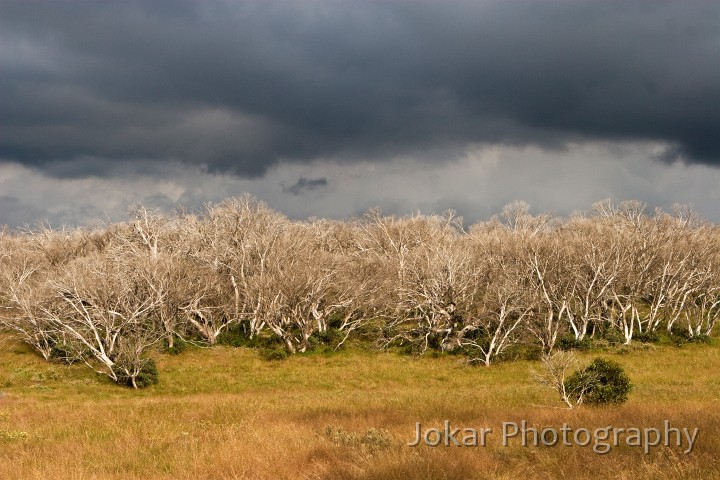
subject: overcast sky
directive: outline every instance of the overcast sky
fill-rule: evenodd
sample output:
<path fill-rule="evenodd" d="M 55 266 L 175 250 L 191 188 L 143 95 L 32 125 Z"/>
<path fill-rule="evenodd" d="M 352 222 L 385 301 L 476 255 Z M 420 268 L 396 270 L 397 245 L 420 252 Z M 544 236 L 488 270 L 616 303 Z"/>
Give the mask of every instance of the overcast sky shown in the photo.
<path fill-rule="evenodd" d="M 176 204 L 198 209 L 203 203 L 249 192 L 292 217 L 349 217 L 378 205 L 387 213 L 458 211 L 469 222 L 486 218 L 513 200 L 525 200 L 537 211 L 564 215 L 603 199 L 640 199 L 653 207 L 692 202 L 702 216 L 720 222 L 720 4 L 716 1 L 508 0 L 470 1 L 411 0 L 179 1 L 0 1 L 0 224 L 16 226 L 47 219 L 54 225 L 125 219 L 128 206 L 137 202 L 170 211 Z"/>

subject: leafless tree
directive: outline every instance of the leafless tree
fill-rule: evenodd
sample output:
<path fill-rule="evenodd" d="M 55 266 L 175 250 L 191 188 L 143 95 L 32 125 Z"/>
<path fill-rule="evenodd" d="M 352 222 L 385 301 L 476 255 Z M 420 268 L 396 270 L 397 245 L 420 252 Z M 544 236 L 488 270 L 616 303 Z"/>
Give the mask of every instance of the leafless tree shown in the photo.
<path fill-rule="evenodd" d="M 436 347 L 445 350 L 452 350 L 462 344 L 467 318 L 472 315 L 479 302 L 480 286 L 478 279 L 479 272 L 466 251 L 462 247 L 459 239 L 444 244 L 432 245 L 415 252 L 411 259 L 406 283 L 401 293 L 401 298 L 404 314 L 397 319 L 397 332 L 390 342 L 400 338 L 417 345 L 420 352 L 424 352 L 434 343 Z"/>
<path fill-rule="evenodd" d="M 544 352 L 551 352 L 556 344 L 559 335 L 567 323 L 573 327 L 577 337 L 579 333 L 571 307 L 576 291 L 577 281 L 570 268 L 572 260 L 569 249 L 559 237 L 551 235 L 529 240 L 524 246 L 523 257 L 527 264 L 528 276 L 533 279 L 534 289 L 534 297 L 531 301 L 537 303 L 537 314 L 527 324 L 527 328 L 540 343 Z"/>
<path fill-rule="evenodd" d="M 562 401 L 571 409 L 581 404 L 589 386 L 593 382 L 579 382 L 575 390 L 570 389 L 567 381 L 572 374 L 579 368 L 580 364 L 578 359 L 574 353 L 562 351 L 552 353 L 544 354 L 541 360 L 541 370 L 531 369 L 530 373 L 532 378 L 541 385 L 549 387 L 558 393 Z"/>
<path fill-rule="evenodd" d="M 125 252 L 121 250 L 85 257 L 67 265 L 63 273 L 49 283 L 53 294 L 52 301 L 41 307 L 45 317 L 55 330 L 62 333 L 70 342 L 68 346 L 74 354 L 92 368 L 116 381 L 127 379 L 133 387 L 137 387 L 136 380 L 144 365 L 143 353 L 163 336 L 163 331 L 153 320 L 150 313 L 159 306 L 163 299 L 151 293 L 149 287 L 132 263 L 126 261 Z"/>
<path fill-rule="evenodd" d="M 50 359 L 53 347 L 56 342 L 57 333 L 52 325 L 46 318 L 42 309 L 47 287 L 42 277 L 49 267 L 43 260 L 36 255 L 34 249 L 29 246 L 24 238 L 12 238 L 8 236 L 2 239 L 0 254 L 0 284 L 2 288 L 0 296 L 0 324 L 36 349 L 46 360 Z"/>
<path fill-rule="evenodd" d="M 606 221 L 589 219 L 584 217 L 576 217 L 566 225 L 561 240 L 569 245 L 571 249 L 566 266 L 566 274 L 572 281 L 572 293 L 569 297 L 568 317 L 569 325 L 576 339 L 583 340 L 587 334 L 590 326 L 602 323 L 607 312 L 606 306 L 611 300 L 612 287 L 616 285 L 623 270 L 624 261 L 623 252 L 615 238 L 616 230 L 609 228 Z"/>
<path fill-rule="evenodd" d="M 659 210 L 648 214 L 643 202 L 597 202 L 591 214 L 576 214 L 566 221 L 543 214 L 534 216 L 525 202 L 509 203 L 498 216 L 465 229 L 455 214 L 395 216 L 373 210 L 352 221 L 292 221 L 251 196 L 243 196 L 208 205 L 202 212 L 168 215 L 137 205 L 131 208 L 132 221 L 93 228 L 53 229 L 45 224 L 16 234 L 0 233 L 0 325 L 34 346 L 46 359 L 61 352 L 69 359 L 79 358 L 114 379 L 136 378 L 144 360 L 143 353 L 163 337 L 171 347 L 176 336 L 197 335 L 212 345 L 229 329 L 248 337 L 275 338 L 290 352 L 308 351 L 319 337 L 339 348 L 355 331 L 378 339 L 378 346 L 410 344 L 415 351 L 463 349 L 475 361 L 488 365 L 518 343 L 532 342 L 549 355 L 563 334 L 579 340 L 613 328 L 629 343 L 637 333 L 681 326 L 691 336 L 711 334 L 720 312 L 720 235 L 718 227 L 701 220 L 689 206 L 675 205 L 670 215 Z"/>
<path fill-rule="evenodd" d="M 283 341 L 290 352 L 302 352 L 308 349 L 311 335 L 326 332 L 328 328 L 328 319 L 334 314 L 348 309 L 353 303 L 354 293 L 349 285 L 339 280 L 340 268 L 336 255 L 323 247 L 321 224 L 300 223 L 286 225 L 266 259 L 264 276 L 248 280 L 257 306 L 251 313 L 260 317 L 265 325 Z"/>
<path fill-rule="evenodd" d="M 484 232 L 477 230 L 473 231 L 476 243 L 474 257 L 484 275 L 480 278 L 482 293 L 472 315 L 466 318 L 462 343 L 466 347 L 477 351 L 479 356 L 471 358 L 489 366 L 492 360 L 503 353 L 507 348 L 517 342 L 522 331 L 521 327 L 534 315 L 537 309 L 532 281 L 527 273 L 527 265 L 521 255 L 519 239 L 506 229 L 492 227 Z"/>
<path fill-rule="evenodd" d="M 246 322 L 249 337 L 254 337 L 266 326 L 258 312 L 264 299 L 256 296 L 251 283 L 265 277 L 267 258 L 287 219 L 248 195 L 227 200 L 216 205 L 208 205 L 203 217 L 186 216 L 179 227 L 182 231 L 185 259 L 190 263 L 185 267 L 192 275 L 183 310 L 187 321 L 197 332 L 211 344 L 216 343 L 218 336 L 231 325 Z"/>

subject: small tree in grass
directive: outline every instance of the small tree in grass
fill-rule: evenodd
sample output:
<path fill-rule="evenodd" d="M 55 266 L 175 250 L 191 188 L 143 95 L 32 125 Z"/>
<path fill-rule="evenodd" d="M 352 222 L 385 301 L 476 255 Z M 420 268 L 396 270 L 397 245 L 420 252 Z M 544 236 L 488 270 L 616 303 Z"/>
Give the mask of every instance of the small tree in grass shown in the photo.
<path fill-rule="evenodd" d="M 597 357 L 589 366 L 571 375 L 565 382 L 565 389 L 571 392 L 583 392 L 583 396 L 576 396 L 572 394 L 577 403 L 586 403 L 592 405 L 618 405 L 625 402 L 632 387 L 629 379 L 619 363 Z"/>
<path fill-rule="evenodd" d="M 542 359 L 543 370 L 530 372 L 536 381 L 557 391 L 564 403 L 570 408 L 583 404 L 595 405 L 618 404 L 625 402 L 632 387 L 628 378 L 621 366 L 614 362 L 597 357 L 590 365 L 578 371 L 579 360 L 573 352 L 559 351 L 554 353 L 544 355 Z"/>
<path fill-rule="evenodd" d="M 556 351 L 553 353 L 546 353 L 541 357 L 542 371 L 531 370 L 531 375 L 535 381 L 542 385 L 549 387 L 556 391 L 559 395 L 562 401 L 571 409 L 577 404 L 581 403 L 586 391 L 573 391 L 571 386 L 567 384 L 567 381 L 575 370 L 579 367 L 579 361 L 577 357 L 574 353 L 566 351 Z M 577 385 L 573 387 L 581 387 L 581 385 Z"/>

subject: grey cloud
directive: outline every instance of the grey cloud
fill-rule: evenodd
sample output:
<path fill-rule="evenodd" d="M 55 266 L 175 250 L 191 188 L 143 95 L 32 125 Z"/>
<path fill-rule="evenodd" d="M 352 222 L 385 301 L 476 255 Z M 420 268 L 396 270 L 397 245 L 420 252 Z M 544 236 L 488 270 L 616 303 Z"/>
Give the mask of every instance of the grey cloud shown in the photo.
<path fill-rule="evenodd" d="M 670 146 L 663 158 L 720 165 L 720 8 L 715 1 L 543 1 L 361 2 L 341 1 L 139 2 L 32 2 L 7 0 L 0 3 L 0 67 L 3 76 L 0 156 L 59 176 L 122 175 L 119 163 L 160 172 L 167 161 L 205 166 L 209 172 L 259 177 L 277 163 L 329 158 L 350 162 L 368 158 L 384 159 L 436 149 L 456 149 L 468 144 L 536 145 L 553 150 L 584 140 L 661 141 Z"/>
<path fill-rule="evenodd" d="M 0 232 L 4 226 L 14 227 L 21 227 L 30 222 L 42 219 L 44 213 L 42 209 L 34 205 L 27 204 L 23 202 L 16 195 L 0 195 Z"/>
<path fill-rule="evenodd" d="M 628 199 L 638 199 L 648 203 L 649 212 L 658 207 L 669 209 L 675 203 L 694 203 L 699 214 L 715 222 L 720 221 L 720 169 L 705 165 L 657 162 L 651 159 L 659 150 L 661 144 L 615 143 L 588 143 L 559 152 L 530 147 L 498 147 L 469 149 L 446 164 L 411 158 L 343 164 L 333 161 L 317 161 L 306 164 L 286 163 L 272 169 L 262 178 L 244 179 L 228 174 L 211 173 L 179 163 L 165 165 L 165 175 L 127 175 L 77 179 L 50 177 L 37 170 L 14 164 L 0 164 L 0 223 L 16 227 L 48 218 L 54 226 L 92 224 L 98 221 L 126 220 L 129 205 L 139 202 L 149 207 L 171 212 L 179 205 L 190 211 L 201 211 L 205 204 L 248 192 L 292 218 L 303 219 L 310 217 L 343 218 L 360 216 L 370 208 L 379 207 L 388 214 L 404 215 L 419 211 L 426 213 L 455 209 L 467 225 L 499 212 L 505 204 L 518 200 L 528 201 L 533 213 L 546 212 L 564 216 L 577 209 L 586 210 L 596 201 L 610 197 L 617 202 Z M 296 197 L 277 186 L 299 185 L 324 178 L 328 184 L 322 190 Z"/>
<path fill-rule="evenodd" d="M 297 196 L 302 194 L 308 191 L 316 190 L 327 186 L 328 182 L 326 178 L 320 178 L 310 179 L 300 176 L 297 182 L 289 187 L 283 186 L 283 191 L 290 194 Z"/>

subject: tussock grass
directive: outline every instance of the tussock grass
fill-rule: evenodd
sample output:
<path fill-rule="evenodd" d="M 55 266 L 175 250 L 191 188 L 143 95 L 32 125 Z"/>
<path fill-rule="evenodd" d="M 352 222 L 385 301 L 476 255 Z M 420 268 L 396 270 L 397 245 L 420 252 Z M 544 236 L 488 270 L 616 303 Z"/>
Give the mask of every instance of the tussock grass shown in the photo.
<path fill-rule="evenodd" d="M 140 391 L 121 388 L 86 368 L 46 363 L 24 346 L 4 338 L 0 352 L 0 444 L 0 478 L 137 479 L 364 479 L 583 478 L 718 478 L 720 445 L 720 347 L 707 345 L 665 346 L 602 354 L 621 363 L 635 385 L 628 402 L 620 407 L 566 410 L 552 392 L 532 383 L 527 373 L 533 362 L 518 361 L 473 368 L 450 356 L 417 359 L 388 352 L 345 351 L 336 354 L 295 356 L 279 362 L 264 361 L 256 351 L 237 348 L 190 349 L 179 356 L 156 354 L 161 383 Z M 694 452 L 686 454 L 676 447 L 657 447 L 647 456 L 638 448 L 620 447 L 603 456 L 592 452 L 591 447 L 521 447 L 517 442 L 503 448 L 498 437 L 502 422 L 524 420 L 535 426 L 560 426 L 565 422 L 575 427 L 654 427 L 667 418 L 675 426 L 701 429 Z M 415 422 L 439 427 L 446 418 L 458 427 L 492 427 L 496 433 L 485 448 L 406 446 L 414 437 Z M 588 363 L 596 352 L 582 353 Z"/>

